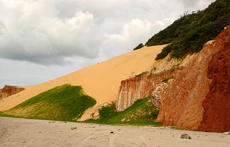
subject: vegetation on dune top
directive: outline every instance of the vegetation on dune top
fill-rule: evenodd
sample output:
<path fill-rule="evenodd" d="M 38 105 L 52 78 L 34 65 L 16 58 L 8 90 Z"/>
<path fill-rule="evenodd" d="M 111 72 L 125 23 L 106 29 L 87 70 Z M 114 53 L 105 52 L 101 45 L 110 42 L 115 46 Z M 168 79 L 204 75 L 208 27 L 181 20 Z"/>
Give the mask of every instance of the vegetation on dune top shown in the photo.
<path fill-rule="evenodd" d="M 136 77 L 140 77 L 149 73 L 148 71 L 145 71 L 137 75 L 134 76 Z"/>
<path fill-rule="evenodd" d="M 114 104 L 113 103 L 109 105 L 103 107 L 99 110 L 100 118 L 96 120 L 90 120 L 84 121 L 87 123 L 93 123 L 110 124 L 114 125 L 118 124 L 137 125 L 141 126 L 146 125 L 151 125 L 158 126 L 161 124 L 158 122 L 154 122 L 159 112 L 158 108 L 154 106 L 150 100 L 150 96 L 146 98 L 137 100 L 135 103 L 123 111 L 119 112 L 116 112 L 116 109 Z"/>
<path fill-rule="evenodd" d="M 141 42 L 138 46 L 133 49 L 133 50 L 137 50 L 143 48 L 141 47 L 145 47 L 144 46 Z"/>
<path fill-rule="evenodd" d="M 165 29 L 156 34 L 151 38 L 147 41 L 146 46 L 149 46 L 165 44 L 171 43 L 163 49 L 162 52 L 157 55 L 156 60 L 162 59 L 168 55 L 171 51 L 171 58 L 182 58 L 188 54 L 191 54 L 200 51 L 205 43 L 216 38 L 216 37 L 226 26 L 230 25 L 230 0 L 217 0 L 208 7 L 208 8 L 202 11 L 193 12 L 192 14 L 184 14 L 184 16 L 177 20 L 171 25 Z"/>
<path fill-rule="evenodd" d="M 24 102 L 9 110 L 3 112 L 1 115 L 8 115 L 16 117 L 30 118 L 41 119 L 53 120 L 68 121 L 72 121 L 81 117 L 85 110 L 95 105 L 96 101 L 91 97 L 83 93 L 83 89 L 79 86 L 63 85 L 64 86 L 59 86 L 47 91 L 40 94 Z"/>

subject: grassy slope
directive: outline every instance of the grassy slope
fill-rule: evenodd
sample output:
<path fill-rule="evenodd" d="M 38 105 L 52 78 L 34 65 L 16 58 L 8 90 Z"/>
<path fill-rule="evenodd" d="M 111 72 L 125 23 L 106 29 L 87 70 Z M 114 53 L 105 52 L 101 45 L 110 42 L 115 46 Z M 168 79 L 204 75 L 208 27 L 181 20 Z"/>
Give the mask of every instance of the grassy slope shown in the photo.
<path fill-rule="evenodd" d="M 84 94 L 82 89 L 80 86 L 62 85 L 64 86 L 59 86 L 47 91 L 40 94 L 24 102 L 9 110 L 3 112 L 1 115 L 8 115 L 16 117 L 31 118 L 42 119 L 55 120 L 68 121 L 72 121 L 77 118 L 80 118 L 85 110 L 95 105 L 97 103 L 94 99 L 89 96 Z"/>
<path fill-rule="evenodd" d="M 116 125 L 114 124 L 119 124 L 138 125 L 160 125 L 160 123 L 158 122 L 154 122 L 158 114 L 159 113 L 157 108 L 154 106 L 150 100 L 150 97 L 146 97 L 148 98 L 137 100 L 133 105 L 129 107 L 125 110 L 121 112 L 119 112 L 109 115 L 107 114 L 108 112 L 113 113 L 114 107 L 113 105 L 108 105 L 110 106 L 106 107 L 111 109 L 105 109 L 104 113 L 99 111 L 100 114 L 101 112 L 100 116 L 106 116 L 104 117 L 100 117 L 100 119 L 96 120 L 88 120 L 84 122 L 90 123 L 94 123 L 111 124 Z M 102 107 L 101 111 L 103 109 Z"/>
<path fill-rule="evenodd" d="M 163 44 L 172 43 L 164 48 L 160 54 L 156 58 L 156 60 L 166 57 L 168 53 L 172 52 L 171 57 L 179 58 L 183 58 L 185 55 L 200 51 L 203 47 L 203 46 L 207 41 L 215 39 L 215 38 L 226 26 L 230 25 L 230 0 L 216 0 L 216 2 L 212 3 L 208 8 L 203 11 L 194 12 L 188 15 L 186 13 L 184 16 L 177 20 L 171 25 L 165 29 L 161 31 L 148 40 L 146 44 L 148 46 L 158 45 Z"/>

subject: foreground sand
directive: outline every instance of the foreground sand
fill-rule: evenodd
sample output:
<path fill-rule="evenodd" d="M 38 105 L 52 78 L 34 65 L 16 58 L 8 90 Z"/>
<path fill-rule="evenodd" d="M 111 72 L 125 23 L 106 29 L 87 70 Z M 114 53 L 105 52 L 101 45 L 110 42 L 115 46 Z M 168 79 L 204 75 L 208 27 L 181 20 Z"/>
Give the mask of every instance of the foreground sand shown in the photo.
<path fill-rule="evenodd" d="M 125 126 L 113 126 L 93 124 L 83 124 L 67 122 L 50 121 L 42 120 L 36 120 L 13 118 L 0 117 L 0 147 L 30 147 L 51 146 L 55 147 L 59 146 L 74 147 L 122 147 L 120 146 L 129 147 L 137 146 L 144 147 L 148 146 L 151 147 L 218 147 L 230 147 L 230 135 L 226 135 L 222 133 L 211 133 L 190 131 L 174 130 L 166 128 L 143 127 Z M 186 133 L 192 137 L 192 139 L 181 139 L 180 137 L 182 133 Z M 112 130 L 115 134 L 109 134 Z"/>
<path fill-rule="evenodd" d="M 96 106 L 89 110 L 82 116 L 82 120 L 88 119 L 93 112 L 94 112 L 96 107 L 104 103 L 113 101 L 117 99 L 120 83 L 121 81 L 129 78 L 141 73 L 141 72 L 150 70 L 151 66 L 155 62 L 155 58 L 157 54 L 161 52 L 162 48 L 166 45 L 158 45 L 160 46 L 144 47 L 143 49 L 130 52 L 120 56 L 111 59 L 88 67 L 59 78 L 37 85 L 31 86 L 27 86 L 25 90 L 17 94 L 11 96 L 5 99 L 0 101 L 0 111 L 6 110 L 11 108 L 34 96 L 50 89 L 67 83 L 76 86 L 81 85 L 86 93 L 96 99 L 97 103 Z"/>

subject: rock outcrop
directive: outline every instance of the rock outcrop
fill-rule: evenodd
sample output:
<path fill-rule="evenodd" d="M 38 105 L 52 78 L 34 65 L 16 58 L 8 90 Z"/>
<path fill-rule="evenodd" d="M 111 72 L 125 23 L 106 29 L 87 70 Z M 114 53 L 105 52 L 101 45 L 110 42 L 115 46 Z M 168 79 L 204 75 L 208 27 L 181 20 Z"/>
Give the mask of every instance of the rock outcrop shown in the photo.
<path fill-rule="evenodd" d="M 168 83 L 169 81 L 170 83 L 171 81 L 171 79 L 168 80 L 168 78 L 167 81 L 168 81 L 166 84 L 166 82 L 162 82 L 162 83 L 156 85 L 152 93 L 150 94 L 151 96 L 152 103 L 158 108 L 160 108 L 161 104 L 161 93 L 167 89 Z"/>
<path fill-rule="evenodd" d="M 0 100 L 4 98 L 8 97 L 12 95 L 20 92 L 24 90 L 24 88 L 15 86 L 5 85 L 3 89 L 0 89 Z"/>
<path fill-rule="evenodd" d="M 226 27 L 218 36 L 215 41 L 210 41 L 204 45 L 204 48 L 198 53 L 191 56 L 183 69 L 174 71 L 172 70 L 162 71 L 161 73 L 149 75 L 144 75 L 141 77 L 137 77 L 125 80 L 121 82 L 117 107 L 120 112 L 132 104 L 135 100 L 146 97 L 150 95 L 152 96 L 152 101 L 156 106 L 160 107 L 160 112 L 156 121 L 160 121 L 162 125 L 174 125 L 178 127 L 194 130 L 217 132 L 225 132 L 230 130 L 230 110 L 229 112 L 230 104 L 230 27 Z M 174 79 L 167 83 L 169 84 L 164 85 L 161 80 L 170 77 Z M 162 66 L 165 62 L 159 62 L 158 65 Z M 159 70 L 161 67 L 156 66 Z"/>
<path fill-rule="evenodd" d="M 133 78 L 122 81 L 121 84 L 119 91 L 119 96 L 117 102 L 117 109 L 118 111 L 122 111 L 124 110 L 133 104 L 136 100 L 147 97 L 153 94 L 152 101 L 156 102 L 156 106 L 160 106 L 159 103 L 159 91 L 161 91 L 163 85 L 161 84 L 163 79 L 170 79 L 175 77 L 179 70 L 183 69 L 183 67 L 178 67 L 176 68 L 159 73 L 144 75 L 143 75 L 139 77 L 133 77 Z M 157 90 L 156 89 L 155 91 L 156 87 L 158 87 Z M 156 100 L 154 97 L 155 94 Z"/>
<path fill-rule="evenodd" d="M 229 78 L 230 68 L 230 53 L 229 49 L 230 35 L 230 27 L 228 27 L 218 35 L 217 40 L 208 43 L 204 46 L 203 50 L 196 54 L 197 55 L 193 58 L 185 69 L 177 75 L 175 79 L 162 94 L 161 105 L 160 112 L 156 121 L 160 121 L 164 125 L 174 125 L 178 127 L 188 128 L 194 130 L 210 131 L 215 132 L 219 132 L 228 131 L 230 128 L 230 114 L 229 110 L 230 106 L 230 83 Z"/>
<path fill-rule="evenodd" d="M 207 73 L 208 78 L 212 80 L 211 84 L 209 88 L 209 91 L 202 104 L 204 109 L 203 119 L 199 128 L 199 130 L 203 131 L 222 132 L 228 131 L 230 128 L 230 27 L 228 27 L 219 35 L 216 44 L 215 49 L 216 47 L 219 51 L 213 55 L 208 67 L 208 75 Z"/>

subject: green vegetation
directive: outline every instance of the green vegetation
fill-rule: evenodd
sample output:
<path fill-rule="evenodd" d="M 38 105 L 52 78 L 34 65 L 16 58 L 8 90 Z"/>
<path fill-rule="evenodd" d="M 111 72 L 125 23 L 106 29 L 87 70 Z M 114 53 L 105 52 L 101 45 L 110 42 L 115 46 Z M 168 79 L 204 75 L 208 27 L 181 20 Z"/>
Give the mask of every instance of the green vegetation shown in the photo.
<path fill-rule="evenodd" d="M 173 71 L 178 67 L 179 67 L 181 63 L 180 63 L 173 65 L 171 68 L 172 72 Z"/>
<path fill-rule="evenodd" d="M 0 116 L 14 117 L 34 119 L 59 120 L 60 121 L 75 121 L 80 118 L 86 109 L 95 105 L 96 101 L 92 98 L 90 96 L 84 95 L 82 88 L 80 86 L 62 85 L 64 86 L 59 86 L 38 95 L 22 103 L 11 109 L 6 111 L 0 112 Z M 118 124 L 131 125 L 140 125 L 138 126 L 150 125 L 159 126 L 161 122 L 155 122 L 155 118 L 156 119 L 159 112 L 158 108 L 153 105 L 150 97 L 149 97 L 135 101 L 133 105 L 129 107 L 125 110 L 121 112 L 117 112 L 116 108 L 114 103 L 108 104 L 104 106 L 99 109 L 99 119 L 95 120 L 91 119 L 84 122 L 86 123 L 97 123 L 114 125 Z"/>
<path fill-rule="evenodd" d="M 137 125 L 153 125 L 158 126 L 161 124 L 158 122 L 154 122 L 159 112 L 158 108 L 153 105 L 149 97 L 146 98 L 138 100 L 132 105 L 125 110 L 120 112 L 113 111 L 115 110 L 115 105 L 113 104 L 108 105 L 103 107 L 99 110 L 100 118 L 96 120 L 93 120 L 91 119 L 84 122 L 88 123 L 95 123 L 110 124 L 114 125 L 118 124 Z M 103 110 L 103 113 L 100 113 L 100 111 L 102 112 Z M 102 116 L 100 115 L 103 114 Z"/>
<path fill-rule="evenodd" d="M 26 118 L 45 119 L 50 120 L 71 121 L 75 120 L 81 117 L 85 110 L 95 105 L 96 101 L 92 98 L 90 96 L 86 95 L 83 93 L 83 89 L 79 86 L 63 85 L 64 86 L 59 86 L 47 91 L 40 94 L 24 102 L 9 110 L 2 112 L 0 115 L 5 116 L 21 117 Z"/>
<path fill-rule="evenodd" d="M 170 79 L 171 78 L 166 78 L 162 80 L 162 82 L 167 83 Z"/>
<path fill-rule="evenodd" d="M 152 38 L 151 37 L 145 45 L 150 46 L 171 43 L 163 49 L 161 53 L 157 55 L 156 60 L 161 59 L 165 57 L 171 52 L 171 58 L 182 58 L 188 54 L 193 54 L 191 53 L 199 52 L 203 47 L 203 46 L 207 41 L 215 39 L 218 34 L 227 26 L 230 25 L 230 0 L 217 0 L 208 7 L 208 8 L 202 11 L 193 12 L 192 14 L 185 14 L 181 18 L 177 20 L 171 25 L 165 29 L 156 34 Z"/>
<path fill-rule="evenodd" d="M 153 72 L 157 70 L 157 68 L 155 66 L 151 69 L 150 74 L 150 75 L 154 73 Z"/>
<path fill-rule="evenodd" d="M 115 116 L 116 112 L 115 114 L 116 110 L 116 108 L 114 103 L 113 102 L 110 104 L 106 104 L 108 105 L 104 106 L 100 109 L 99 110 L 99 115 L 101 120 L 106 120 L 114 116 Z"/>
<path fill-rule="evenodd" d="M 150 73 L 147 71 L 145 71 L 137 75 L 134 76 L 136 77 L 140 77 L 144 75 Z"/>
<path fill-rule="evenodd" d="M 143 48 L 141 47 L 145 47 L 144 46 L 141 42 L 138 46 L 133 49 L 133 50 L 137 50 Z"/>

